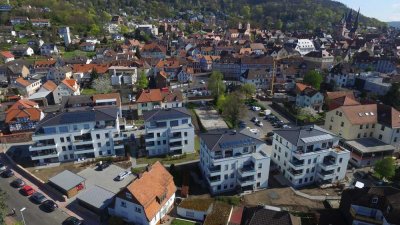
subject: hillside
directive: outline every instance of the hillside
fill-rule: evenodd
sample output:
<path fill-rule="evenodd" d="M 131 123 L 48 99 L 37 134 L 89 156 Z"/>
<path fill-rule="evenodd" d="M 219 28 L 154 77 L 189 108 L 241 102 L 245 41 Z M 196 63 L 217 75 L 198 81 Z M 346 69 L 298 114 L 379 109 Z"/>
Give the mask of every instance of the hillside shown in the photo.
<path fill-rule="evenodd" d="M 393 27 L 400 28 L 400 21 L 394 21 L 390 22 L 387 22 L 388 25 Z"/>
<path fill-rule="evenodd" d="M 111 15 L 126 13 L 128 19 L 135 19 L 140 22 L 149 18 L 177 18 L 178 15 L 184 18 L 189 18 L 191 13 L 181 13 L 191 9 L 194 14 L 199 12 L 206 16 L 212 13 L 219 19 L 225 19 L 231 26 L 235 25 L 240 21 L 244 22 L 249 21 L 255 26 L 265 28 L 275 28 L 287 30 L 300 29 L 313 29 L 320 27 L 327 29 L 331 28 L 333 24 L 340 20 L 344 13 L 348 11 L 347 7 L 341 3 L 329 0 L 67 0 L 18 0 L 12 2 L 16 9 L 11 12 L 12 15 L 25 15 L 33 17 L 44 17 L 52 19 L 52 23 L 56 25 L 68 25 L 72 27 L 75 32 L 90 32 L 94 34 L 99 33 L 103 24 L 111 19 Z M 360 20 L 361 25 L 378 26 L 385 26 L 386 24 L 373 19 L 362 16 Z M 48 7 L 52 11 L 47 13 L 38 12 L 31 10 L 27 12 L 19 7 L 28 5 L 35 7 Z M 3 24 L 8 17 L 3 14 L 0 19 Z"/>

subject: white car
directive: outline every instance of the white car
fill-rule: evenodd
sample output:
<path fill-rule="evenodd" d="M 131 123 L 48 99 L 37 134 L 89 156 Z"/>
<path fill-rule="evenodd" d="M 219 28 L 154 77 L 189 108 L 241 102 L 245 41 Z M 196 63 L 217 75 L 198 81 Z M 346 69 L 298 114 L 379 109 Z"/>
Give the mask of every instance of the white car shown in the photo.
<path fill-rule="evenodd" d="M 0 163 L 0 172 L 5 171 L 6 170 L 6 166 L 4 164 Z"/>
<path fill-rule="evenodd" d="M 255 111 L 259 111 L 262 109 L 260 107 L 256 106 L 252 106 L 252 110 Z"/>
<path fill-rule="evenodd" d="M 257 119 L 257 117 L 254 117 L 250 120 L 256 123 L 260 120 Z"/>
<path fill-rule="evenodd" d="M 263 127 L 263 123 L 260 121 L 259 121 L 255 123 L 257 124 L 255 125 L 262 127 Z"/>
<path fill-rule="evenodd" d="M 131 172 L 129 171 L 124 171 L 119 174 L 118 175 L 116 178 L 116 180 L 121 181 L 125 179 L 125 178 L 131 174 Z"/>
<path fill-rule="evenodd" d="M 206 81 L 202 80 L 201 79 L 200 84 L 205 84 L 205 82 Z"/>

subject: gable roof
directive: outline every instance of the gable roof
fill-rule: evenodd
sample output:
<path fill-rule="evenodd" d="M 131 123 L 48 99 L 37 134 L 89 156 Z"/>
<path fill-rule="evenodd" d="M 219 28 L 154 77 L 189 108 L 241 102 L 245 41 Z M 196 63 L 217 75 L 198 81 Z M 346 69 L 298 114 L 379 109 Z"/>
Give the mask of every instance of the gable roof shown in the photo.
<path fill-rule="evenodd" d="M 139 103 L 156 102 L 160 102 L 163 100 L 160 89 L 145 89 L 147 90 L 143 90 L 138 94 L 137 101 L 135 102 Z"/>
<path fill-rule="evenodd" d="M 341 106 L 340 108 L 343 112 L 344 114 L 351 124 L 355 125 L 368 124 L 372 124 L 377 122 L 377 105 L 375 104 L 370 104 L 368 105 L 361 105 Z"/>
<path fill-rule="evenodd" d="M 377 106 L 378 118 L 378 122 L 383 125 L 388 126 L 391 128 L 400 128 L 400 112 L 398 111 L 394 108 L 390 106 L 382 104 L 378 104 Z"/>
<path fill-rule="evenodd" d="M 13 109 L 8 111 L 6 115 L 5 122 L 5 123 L 9 123 L 19 118 L 27 118 L 31 121 L 40 121 L 42 113 L 42 112 L 40 109 L 36 108 L 19 108 L 17 109 Z"/>
<path fill-rule="evenodd" d="M 192 117 L 189 111 L 185 108 L 184 107 L 180 107 L 181 108 L 156 109 L 152 110 L 143 112 L 143 117 L 146 122 L 164 120 L 182 118 Z"/>
<path fill-rule="evenodd" d="M 257 225 L 261 224 L 276 225 L 292 225 L 292 221 L 289 212 L 285 211 L 276 211 L 269 209 L 267 209 L 262 206 L 257 206 L 253 207 L 245 207 L 244 210 L 242 220 L 242 225 Z"/>
<path fill-rule="evenodd" d="M 140 176 L 129 184 L 123 192 L 120 192 L 119 197 L 125 192 L 131 193 L 133 198 L 132 201 L 143 206 L 147 220 L 151 221 L 161 209 L 164 205 L 171 197 L 176 191 L 176 187 L 174 183 L 172 175 L 169 173 L 161 163 L 158 161 L 154 164 Z"/>
<path fill-rule="evenodd" d="M 336 99 L 340 97 L 346 96 L 352 98 L 352 99 L 356 99 L 354 95 L 354 92 L 352 91 L 336 91 L 334 92 L 326 92 L 326 100 L 331 100 Z"/>
<path fill-rule="evenodd" d="M 30 85 L 31 85 L 31 81 L 30 83 L 27 79 L 26 81 L 23 77 L 19 77 L 16 79 L 16 83 L 20 84 L 21 86 L 26 87 Z"/>
<path fill-rule="evenodd" d="M 75 88 L 75 84 L 76 86 L 77 84 L 76 80 L 72 79 L 65 79 L 62 81 L 62 85 L 63 84 L 70 89 L 75 92 L 76 91 L 79 89 Z"/>
<path fill-rule="evenodd" d="M 182 92 L 180 90 L 176 89 L 174 91 L 164 92 L 160 93 L 162 94 L 163 102 L 182 102 L 183 100 Z"/>
<path fill-rule="evenodd" d="M 57 86 L 53 81 L 49 80 L 41 86 L 43 87 L 43 88 L 47 90 L 52 92 L 53 91 L 57 88 Z"/>
<path fill-rule="evenodd" d="M 311 86 L 301 83 L 296 83 L 296 92 L 302 92 L 307 88 L 311 87 Z"/>
<path fill-rule="evenodd" d="M 93 71 L 94 69 L 97 73 L 101 74 L 105 74 L 108 71 L 109 67 L 107 64 L 74 64 L 73 67 L 73 72 L 76 73 L 88 73 Z"/>
<path fill-rule="evenodd" d="M 10 107 L 6 112 L 7 113 L 12 110 L 18 109 L 21 108 L 34 108 L 38 107 L 38 103 L 35 102 L 27 99 L 21 99 L 19 100 Z"/>

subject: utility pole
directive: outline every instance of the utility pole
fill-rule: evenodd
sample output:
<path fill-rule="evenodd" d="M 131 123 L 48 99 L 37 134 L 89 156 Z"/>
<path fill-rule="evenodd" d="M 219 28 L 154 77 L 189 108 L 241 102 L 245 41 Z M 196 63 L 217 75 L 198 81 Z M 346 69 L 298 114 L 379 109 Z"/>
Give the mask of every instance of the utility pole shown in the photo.
<path fill-rule="evenodd" d="M 271 88 L 270 92 L 271 98 L 273 98 L 274 92 L 274 85 L 276 73 L 276 62 L 274 58 L 273 60 L 273 69 L 272 73 L 273 72 L 271 81 L 271 85 L 270 89 Z"/>

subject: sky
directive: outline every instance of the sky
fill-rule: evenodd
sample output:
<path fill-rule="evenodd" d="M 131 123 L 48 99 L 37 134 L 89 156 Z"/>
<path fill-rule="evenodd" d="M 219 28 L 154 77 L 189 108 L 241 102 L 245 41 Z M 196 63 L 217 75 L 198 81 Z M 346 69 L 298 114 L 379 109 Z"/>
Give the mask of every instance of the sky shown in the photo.
<path fill-rule="evenodd" d="M 369 17 L 373 17 L 385 22 L 394 21 L 400 21 L 400 0 L 335 0 L 343 3 L 349 7 L 358 10 L 359 7 L 361 14 L 365 15 Z"/>

